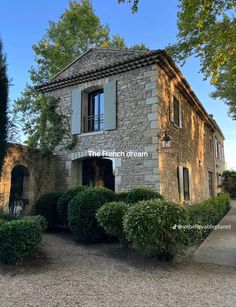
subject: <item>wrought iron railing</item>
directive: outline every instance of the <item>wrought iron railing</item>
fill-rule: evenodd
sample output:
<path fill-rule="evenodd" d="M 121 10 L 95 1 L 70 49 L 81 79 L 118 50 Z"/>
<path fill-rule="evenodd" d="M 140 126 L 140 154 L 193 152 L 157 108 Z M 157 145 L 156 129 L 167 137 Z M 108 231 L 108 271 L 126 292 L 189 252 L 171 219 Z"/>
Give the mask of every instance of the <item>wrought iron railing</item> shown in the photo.
<path fill-rule="evenodd" d="M 83 117 L 83 132 L 91 132 L 100 131 L 104 129 L 104 114 L 99 114 L 101 115 L 96 115 Z"/>

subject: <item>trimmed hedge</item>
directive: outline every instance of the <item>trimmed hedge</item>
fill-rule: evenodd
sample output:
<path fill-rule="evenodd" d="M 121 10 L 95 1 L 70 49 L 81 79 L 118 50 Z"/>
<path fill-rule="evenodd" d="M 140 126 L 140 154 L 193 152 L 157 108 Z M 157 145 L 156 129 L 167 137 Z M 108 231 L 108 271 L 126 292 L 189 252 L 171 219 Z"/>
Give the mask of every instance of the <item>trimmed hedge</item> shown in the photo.
<path fill-rule="evenodd" d="M 171 203 L 161 199 L 150 199 L 152 200 L 142 201 L 133 206 L 130 207 L 124 217 L 124 230 L 127 234 L 127 238 L 132 242 L 132 246 L 147 256 L 157 256 L 161 259 L 169 260 L 185 245 L 188 239 L 186 230 L 180 229 L 175 229 L 175 225 L 188 225 L 188 215 L 185 209 L 176 204 Z"/>
<path fill-rule="evenodd" d="M 127 196 L 125 200 L 128 203 L 136 203 L 140 201 L 152 199 L 165 199 L 157 192 L 156 192 L 149 188 L 141 187 L 140 188 L 136 188 L 129 191 Z"/>
<path fill-rule="evenodd" d="M 107 234 L 115 237 L 118 238 L 121 243 L 123 247 L 127 247 L 128 243 L 128 241 L 124 232 L 123 227 L 123 219 L 125 214 L 128 209 L 128 205 L 126 203 L 122 202 L 110 202 L 112 203 L 107 203 L 102 206 L 102 207 L 98 209 L 96 216 L 99 224 L 104 228 Z"/>
<path fill-rule="evenodd" d="M 89 188 L 86 186 L 77 186 L 79 187 L 74 187 L 70 189 L 66 192 L 62 194 L 57 203 L 57 208 L 58 224 L 61 225 L 68 225 L 68 205 L 71 199 L 72 199 L 79 193 Z"/>
<path fill-rule="evenodd" d="M 48 224 L 45 218 L 46 217 L 44 217 L 40 215 L 36 215 L 34 216 L 26 216 L 22 217 L 21 215 L 21 219 L 31 220 L 35 221 L 39 223 L 41 227 L 43 232 L 46 232 L 48 227 Z"/>
<path fill-rule="evenodd" d="M 107 202 L 111 202 L 117 200 L 117 195 L 112 191 L 105 188 L 88 188 L 79 194 L 69 202 L 68 211 L 68 218 L 69 226 L 76 240 L 85 243 L 90 243 L 104 238 L 105 234 L 102 228 L 98 224 L 96 218 L 96 212 L 101 206 Z"/>
<path fill-rule="evenodd" d="M 16 215 L 3 213 L 1 214 L 0 215 L 0 219 L 6 221 L 10 221 L 17 220 L 21 217 L 17 216 L 14 216 Z"/>
<path fill-rule="evenodd" d="M 230 208 L 230 197 L 226 194 L 221 194 L 217 196 L 206 200 L 198 204 L 192 205 L 186 208 L 189 215 L 189 225 L 198 225 L 202 226 L 213 225 L 217 225 L 219 221 L 223 218 Z M 189 239 L 190 243 L 193 243 L 204 238 L 212 229 L 189 229 Z"/>
<path fill-rule="evenodd" d="M 34 248 L 41 242 L 42 236 L 42 228 L 39 223 L 39 222 L 31 219 L 25 220 L 27 219 L 18 219 L 20 220 L 5 221 L 2 223 L 0 223 L 0 262 L 7 264 L 14 264 L 25 259 L 30 256 Z"/>
<path fill-rule="evenodd" d="M 57 204 L 58 200 L 63 194 L 63 192 L 50 192 L 52 193 L 47 193 L 41 196 L 37 202 L 36 201 L 35 210 L 35 214 L 43 216 L 46 220 L 48 224 L 48 229 L 53 229 L 56 227 L 57 223 Z"/>

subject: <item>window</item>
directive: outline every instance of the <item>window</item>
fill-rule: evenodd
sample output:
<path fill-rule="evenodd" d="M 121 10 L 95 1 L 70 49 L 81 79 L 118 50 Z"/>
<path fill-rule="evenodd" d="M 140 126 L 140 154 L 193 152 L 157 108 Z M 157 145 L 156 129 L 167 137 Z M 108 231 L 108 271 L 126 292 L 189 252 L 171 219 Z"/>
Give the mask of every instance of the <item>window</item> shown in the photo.
<path fill-rule="evenodd" d="M 100 131 L 104 129 L 104 94 L 103 90 L 99 90 L 93 92 L 88 95 L 88 101 L 87 116 L 83 116 L 83 132 L 91 132 Z"/>
<path fill-rule="evenodd" d="M 176 97 L 174 97 L 173 102 L 174 119 L 174 123 L 179 127 L 180 121 L 180 112 L 179 99 L 178 101 Z"/>
<path fill-rule="evenodd" d="M 190 200 L 189 182 L 189 170 L 187 168 L 183 167 L 183 188 L 184 196 L 184 200 Z"/>
<path fill-rule="evenodd" d="M 215 139 L 215 155 L 216 159 L 220 159 L 220 145 L 217 139 Z"/>
<path fill-rule="evenodd" d="M 190 199 L 190 173 L 189 169 L 185 167 L 179 166 L 178 169 L 178 175 L 179 187 L 180 199 L 182 200 L 189 201 Z"/>
<path fill-rule="evenodd" d="M 208 172 L 208 181 L 209 193 L 209 197 L 213 197 L 214 196 L 213 187 L 213 173 L 209 171 Z"/>
<path fill-rule="evenodd" d="M 209 142 L 209 149 L 211 153 L 212 151 L 212 139 L 210 137 Z"/>

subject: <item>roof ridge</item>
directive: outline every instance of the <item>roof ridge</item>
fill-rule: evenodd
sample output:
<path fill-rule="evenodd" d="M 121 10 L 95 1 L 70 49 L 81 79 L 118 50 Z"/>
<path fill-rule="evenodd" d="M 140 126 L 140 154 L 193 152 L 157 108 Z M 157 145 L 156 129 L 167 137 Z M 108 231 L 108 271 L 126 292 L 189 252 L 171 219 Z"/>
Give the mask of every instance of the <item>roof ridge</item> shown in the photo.
<path fill-rule="evenodd" d="M 142 54 L 147 54 L 152 50 L 146 50 L 132 49 L 132 50 L 128 48 L 119 48 L 111 47 L 113 48 L 108 47 L 104 47 L 96 46 L 91 48 L 90 48 L 77 57 L 71 62 L 63 68 L 57 73 L 50 78 L 50 81 L 52 81 L 60 74 L 64 71 L 71 66 L 81 58 L 90 52 L 94 50 L 107 51 L 111 52 L 120 51 L 127 52 L 135 54 L 139 53 L 139 57 L 141 53 Z"/>

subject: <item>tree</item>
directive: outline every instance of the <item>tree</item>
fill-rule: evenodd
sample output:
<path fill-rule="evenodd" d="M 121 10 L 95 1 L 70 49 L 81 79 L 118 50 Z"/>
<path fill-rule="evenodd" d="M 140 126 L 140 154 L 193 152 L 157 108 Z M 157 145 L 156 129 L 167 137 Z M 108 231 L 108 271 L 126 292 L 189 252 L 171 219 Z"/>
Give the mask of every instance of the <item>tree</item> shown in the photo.
<path fill-rule="evenodd" d="M 0 175 L 1 173 L 5 155 L 6 154 L 7 136 L 7 131 L 8 119 L 7 115 L 8 103 L 8 88 L 9 84 L 7 74 L 7 69 L 6 58 L 3 53 L 3 46 L 1 40 L 0 43 Z"/>
<path fill-rule="evenodd" d="M 30 76 L 31 84 L 27 86 L 20 98 L 15 101 L 14 108 L 15 113 L 22 114 L 23 129 L 28 137 L 27 143 L 32 146 L 41 148 L 52 151 L 55 146 L 63 139 L 63 135 L 69 132 L 66 127 L 62 132 L 62 128 L 58 130 L 61 126 L 61 122 L 66 121 L 62 114 L 58 108 L 57 101 L 50 99 L 46 96 L 38 93 L 34 90 L 34 86 L 47 81 L 64 67 L 88 49 L 95 46 L 110 47 L 117 47 L 126 48 L 124 39 L 118 35 L 110 37 L 110 31 L 108 25 L 102 25 L 99 18 L 94 11 L 91 2 L 87 0 L 83 0 L 79 2 L 73 0 L 69 2 L 69 9 L 65 10 L 57 22 L 50 21 L 44 37 L 36 44 L 32 46 L 35 53 L 35 61 L 36 65 L 29 70 Z M 49 113 L 57 111 L 57 115 L 53 116 Z M 73 140 L 69 140 L 69 147 L 73 142 Z"/>
<path fill-rule="evenodd" d="M 177 43 L 169 48 L 170 52 L 176 60 L 183 64 L 185 63 L 186 59 L 192 55 L 200 59 L 201 70 L 205 79 L 209 78 L 211 83 L 216 87 L 211 97 L 223 99 L 229 107 L 229 113 L 236 120 L 236 20 L 234 14 L 234 10 L 236 7 L 236 0 L 179 0 L 178 22 L 177 20 L 178 28 Z M 139 0 L 117 0 L 120 2 L 132 2 L 133 6 L 132 8 L 133 12 L 137 11 Z"/>

